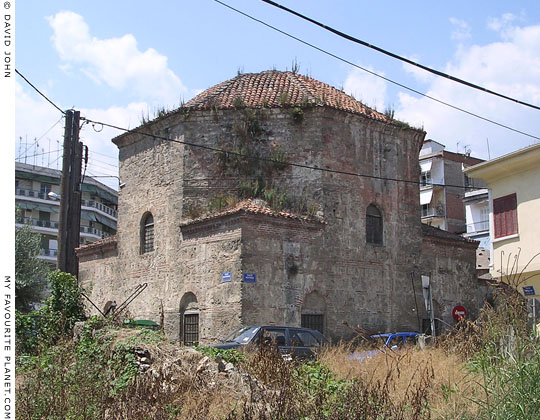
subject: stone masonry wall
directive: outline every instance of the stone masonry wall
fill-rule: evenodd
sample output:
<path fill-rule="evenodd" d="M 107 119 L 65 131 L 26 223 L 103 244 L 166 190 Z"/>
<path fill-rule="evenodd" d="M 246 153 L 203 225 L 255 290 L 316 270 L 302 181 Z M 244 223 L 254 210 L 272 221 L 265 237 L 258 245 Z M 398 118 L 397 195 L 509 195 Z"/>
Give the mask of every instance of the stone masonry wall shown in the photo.
<path fill-rule="evenodd" d="M 474 319 L 478 316 L 479 310 L 483 303 L 480 298 L 478 280 L 476 274 L 476 242 L 466 243 L 462 241 L 452 241 L 425 234 L 423 242 L 423 253 L 420 268 L 421 274 L 430 276 L 435 313 L 435 317 L 441 319 L 441 328 L 446 330 L 457 323 L 452 316 L 452 310 L 457 304 L 465 307 L 468 313 L 466 318 Z M 421 278 L 415 278 L 418 300 L 420 318 L 427 318 L 421 288 Z"/>
<path fill-rule="evenodd" d="M 331 337 L 347 337 L 352 333 L 342 322 L 379 332 L 415 328 L 417 323 L 410 275 L 420 263 L 422 249 L 418 184 L 388 180 L 395 179 L 416 181 L 419 177 L 418 154 L 424 135 L 421 131 L 384 123 L 325 107 L 305 108 L 302 120 L 295 119 L 287 109 L 266 109 L 260 118 L 261 132 L 256 141 L 260 149 L 278 147 L 290 161 L 317 167 L 335 169 L 365 176 L 345 175 L 295 167 L 282 168 L 270 174 L 272 181 L 293 198 L 317 204 L 317 215 L 327 222 L 325 227 L 299 226 L 297 222 L 243 218 L 233 222 L 229 219 L 203 224 L 188 222 L 195 206 L 205 207 L 217 194 L 236 187 L 234 174 L 220 174 L 214 152 L 132 133 L 114 140 L 120 150 L 120 178 L 126 184 L 119 193 L 118 256 L 97 260 L 81 260 L 81 277 L 84 284 L 92 285 L 91 297 L 99 307 L 109 300 L 123 301 L 138 284 L 146 282 L 149 286 L 128 308 L 133 315 L 163 323 L 170 338 L 180 339 L 180 318 L 185 301 L 189 311 L 198 311 L 200 318 L 200 341 L 204 343 L 221 337 L 238 326 L 256 323 L 288 323 L 299 325 L 303 305 L 310 299 L 325 307 L 325 332 Z M 230 148 L 235 142 L 235 124 L 242 120 L 242 111 L 217 111 L 179 112 L 149 125 L 143 129 L 158 135 L 215 148 Z M 380 246 L 366 244 L 366 208 L 372 203 L 381 211 L 384 227 L 384 244 Z M 140 253 L 141 219 L 147 211 L 154 216 L 155 250 L 145 254 Z M 241 283 L 242 273 L 257 273 L 257 284 Z M 232 272 L 232 282 L 222 282 L 222 274 Z M 451 273 L 446 272 L 440 280 L 452 284 Z M 444 261 L 450 265 L 453 257 L 449 254 Z"/>

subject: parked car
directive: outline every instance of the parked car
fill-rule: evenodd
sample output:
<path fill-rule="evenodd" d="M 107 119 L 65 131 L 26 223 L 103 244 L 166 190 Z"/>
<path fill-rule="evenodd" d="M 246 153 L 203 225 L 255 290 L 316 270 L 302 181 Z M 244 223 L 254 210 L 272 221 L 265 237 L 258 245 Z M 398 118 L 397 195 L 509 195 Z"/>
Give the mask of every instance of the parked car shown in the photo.
<path fill-rule="evenodd" d="M 276 345 L 278 349 L 285 359 L 310 359 L 315 357 L 316 351 L 329 341 L 319 331 L 306 328 L 296 327 L 267 325 L 269 326 L 254 326 L 241 328 L 230 335 L 219 344 L 212 346 L 218 349 L 235 349 L 250 345 L 255 347 L 264 342 Z"/>
<path fill-rule="evenodd" d="M 368 340 L 376 349 L 359 351 L 352 353 L 349 357 L 350 360 L 357 360 L 361 361 L 374 356 L 380 353 L 386 349 L 397 350 L 407 345 L 416 345 L 417 339 L 420 333 L 416 332 L 398 332 L 394 333 L 377 334 L 369 336 Z"/>
<path fill-rule="evenodd" d="M 416 345 L 417 338 L 420 333 L 416 332 L 397 332 L 395 333 L 376 334 L 368 337 L 368 340 L 375 342 L 384 342 L 384 346 L 393 350 L 395 350 L 409 344 Z"/>

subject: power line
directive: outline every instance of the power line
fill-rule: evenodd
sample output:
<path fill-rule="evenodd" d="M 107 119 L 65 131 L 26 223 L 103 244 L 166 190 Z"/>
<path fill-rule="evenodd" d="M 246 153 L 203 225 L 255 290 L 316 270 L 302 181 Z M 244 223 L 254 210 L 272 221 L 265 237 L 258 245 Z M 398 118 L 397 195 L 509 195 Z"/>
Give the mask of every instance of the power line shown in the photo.
<path fill-rule="evenodd" d="M 36 154 L 27 156 L 28 155 L 23 156 L 26 158 L 28 158 L 35 157 L 45 155 L 58 152 L 62 150 L 61 149 L 57 149 L 59 150 L 50 151 Z M 22 156 L 18 157 L 14 160 L 18 161 L 22 159 Z"/>
<path fill-rule="evenodd" d="M 341 37 L 358 44 L 365 46 L 388 56 L 407 63 L 422 69 L 436 75 L 464 85 L 502 98 L 534 109 L 540 110 L 540 107 L 502 94 L 464 80 L 421 64 L 364 41 L 342 32 L 315 20 L 277 3 L 271 0 L 261 0 L 264 2 L 292 14 L 318 26 Z"/>
<path fill-rule="evenodd" d="M 243 157 L 250 160 L 261 161 L 299 168 L 312 170 L 330 173 L 385 181 L 400 182 L 409 184 L 422 185 L 420 180 L 412 180 L 357 173 L 328 168 L 324 168 L 286 161 L 279 161 L 274 159 L 257 156 L 251 156 L 237 152 L 180 140 L 173 139 L 166 137 L 154 134 L 142 132 L 137 129 L 128 129 L 114 125 L 81 117 L 81 120 L 85 120 L 91 123 L 95 123 L 126 132 L 130 134 L 137 134 L 153 138 L 202 149 L 217 153 L 223 153 Z M 432 183 L 431 186 L 451 187 L 467 189 L 475 189 L 475 187 L 447 184 L 438 184 Z"/>
<path fill-rule="evenodd" d="M 59 111 L 63 114 L 65 115 L 65 111 L 64 111 L 61 109 L 53 102 L 38 89 L 23 75 L 16 69 L 15 68 L 16 73 L 21 77 L 38 93 L 52 105 Z"/>
<path fill-rule="evenodd" d="M 112 156 L 104 154 L 99 152 L 93 151 L 90 152 L 93 154 L 95 154 L 103 156 L 111 159 L 116 159 L 117 161 L 118 157 L 116 156 Z"/>
<path fill-rule="evenodd" d="M 26 149 L 17 159 L 21 159 L 23 155 L 25 155 L 31 147 L 32 147 L 37 144 L 39 140 L 40 140 L 56 126 L 64 117 L 63 115 L 59 120 L 54 123 L 47 131 L 38 138 L 29 146 Z"/>
<path fill-rule="evenodd" d="M 92 159 L 92 162 L 96 162 L 101 163 L 108 166 L 115 168 L 118 168 L 118 165 L 116 165 L 103 161 L 96 159 Z M 97 166 L 99 166 L 98 164 Z"/>
<path fill-rule="evenodd" d="M 237 9 L 219 0 L 213 0 L 216 2 L 246 17 L 286 36 L 312 48 L 345 63 L 384 80 L 395 85 L 446 106 L 474 117 L 498 126 L 506 129 L 535 139 L 540 141 L 540 137 L 519 130 L 474 113 L 424 93 L 388 78 L 368 69 L 358 65 L 348 60 L 301 39 L 248 14 Z"/>

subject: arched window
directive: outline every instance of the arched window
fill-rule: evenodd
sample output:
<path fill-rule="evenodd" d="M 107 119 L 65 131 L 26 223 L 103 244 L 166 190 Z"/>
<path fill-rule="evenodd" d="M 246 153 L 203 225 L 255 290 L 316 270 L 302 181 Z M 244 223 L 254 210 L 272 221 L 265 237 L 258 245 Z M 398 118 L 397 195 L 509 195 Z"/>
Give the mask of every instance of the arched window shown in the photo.
<path fill-rule="evenodd" d="M 382 215 L 378 208 L 374 205 L 370 204 L 367 209 L 366 214 L 366 243 L 373 245 L 383 246 L 383 222 Z"/>
<path fill-rule="evenodd" d="M 141 254 L 147 253 L 154 250 L 154 221 L 153 217 L 151 213 L 146 213 L 143 217 L 141 223 Z"/>

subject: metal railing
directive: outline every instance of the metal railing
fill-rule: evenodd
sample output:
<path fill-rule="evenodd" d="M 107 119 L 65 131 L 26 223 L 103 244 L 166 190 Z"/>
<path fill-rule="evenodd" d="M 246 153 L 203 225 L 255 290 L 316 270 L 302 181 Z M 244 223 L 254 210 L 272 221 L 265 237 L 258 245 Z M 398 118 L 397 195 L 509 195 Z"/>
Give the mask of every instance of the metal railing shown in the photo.
<path fill-rule="evenodd" d="M 59 226 L 58 222 L 38 220 L 32 218 L 26 217 L 16 217 L 16 224 L 28 224 L 35 227 L 41 227 L 55 229 L 57 230 Z M 88 226 L 80 226 L 80 232 L 82 233 L 94 235 L 103 238 L 110 236 L 112 235 L 107 232 Z"/>
<path fill-rule="evenodd" d="M 22 196 L 36 198 L 53 201 L 57 201 L 56 200 L 48 196 L 48 192 L 44 192 L 32 190 L 17 188 L 15 190 L 15 194 L 18 196 Z"/>
<path fill-rule="evenodd" d="M 487 231 L 489 230 L 489 220 L 485 220 L 479 222 L 471 223 L 466 225 L 466 229 L 467 233 L 471 233 Z"/>
<path fill-rule="evenodd" d="M 47 256 L 56 257 L 57 255 L 57 249 L 42 249 L 40 252 L 40 256 Z"/>
<path fill-rule="evenodd" d="M 28 224 L 32 226 L 39 227 L 49 228 L 54 229 L 58 229 L 58 222 L 50 221 L 38 220 L 28 217 L 16 217 L 16 223 L 21 224 Z"/>
<path fill-rule="evenodd" d="M 111 234 L 107 232 L 99 230 L 93 227 L 87 226 L 80 226 L 80 232 L 82 233 L 89 234 L 97 236 L 101 238 L 103 238 L 111 236 Z"/>
<path fill-rule="evenodd" d="M 115 218 L 119 217 L 118 216 L 118 212 L 114 209 L 107 206 L 99 202 L 94 200 L 90 200 L 82 199 L 80 204 L 83 206 L 95 208 Z M 58 201 L 48 196 L 48 192 L 44 192 L 26 189 L 16 188 L 14 193 L 18 196 L 22 196 L 26 197 L 37 198 L 52 201 L 58 203 Z"/>
<path fill-rule="evenodd" d="M 81 205 L 83 206 L 96 208 L 97 209 L 117 219 L 118 215 L 118 214 L 117 210 L 115 210 L 105 205 L 94 200 L 88 200 L 82 199 L 81 201 Z"/>
<path fill-rule="evenodd" d="M 424 217 L 444 217 L 444 210 L 442 209 L 432 208 L 428 208 L 426 209 L 422 208 L 422 212 L 421 216 Z"/>

